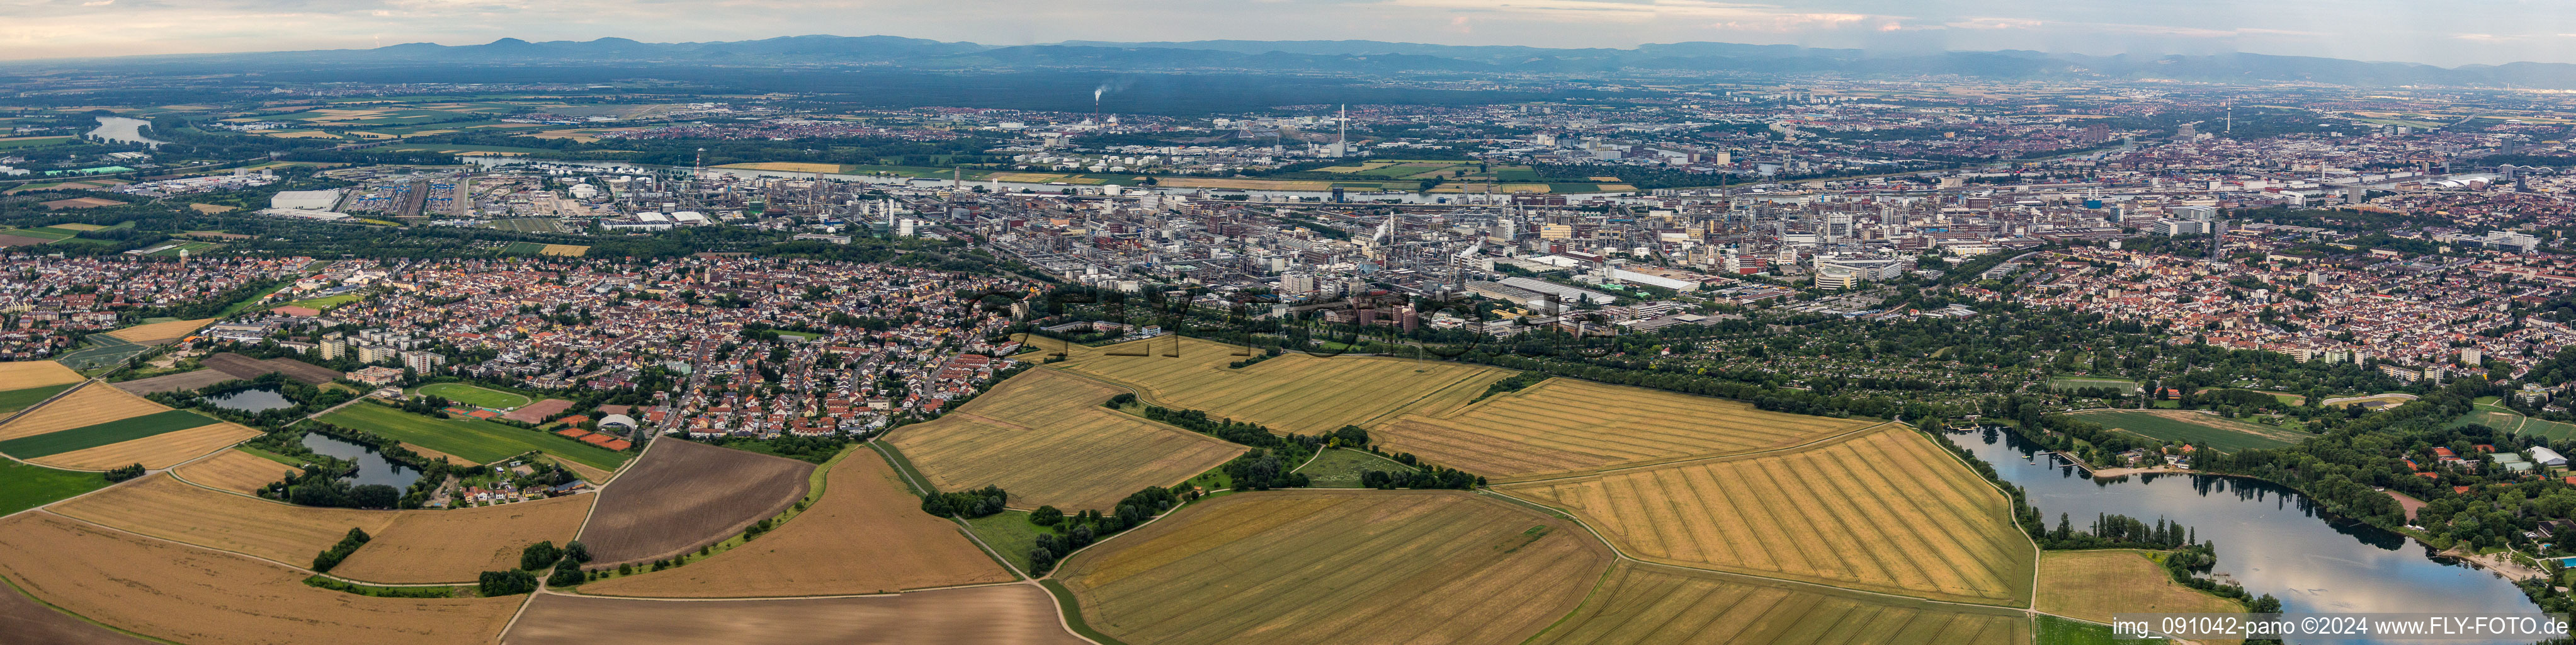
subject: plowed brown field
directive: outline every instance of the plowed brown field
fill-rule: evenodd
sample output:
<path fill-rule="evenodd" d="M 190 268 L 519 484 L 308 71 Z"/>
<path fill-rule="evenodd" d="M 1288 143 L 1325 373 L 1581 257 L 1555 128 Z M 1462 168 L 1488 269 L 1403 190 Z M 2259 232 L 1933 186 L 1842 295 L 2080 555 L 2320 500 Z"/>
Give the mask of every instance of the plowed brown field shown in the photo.
<path fill-rule="evenodd" d="M 675 439 L 659 439 L 609 487 L 602 488 L 595 508 L 579 536 L 594 556 L 593 568 L 665 558 L 731 537 L 755 521 L 774 516 L 804 496 L 814 464 Z"/>
<path fill-rule="evenodd" d="M 546 594 L 536 597 L 504 641 L 510 645 L 699 645 L 711 643 L 754 643 L 762 645 L 1089 645 L 1061 628 L 1053 597 L 1034 585 L 1019 584 L 914 592 L 891 596 L 820 599 L 732 601 L 668 601 L 602 598 Z"/>

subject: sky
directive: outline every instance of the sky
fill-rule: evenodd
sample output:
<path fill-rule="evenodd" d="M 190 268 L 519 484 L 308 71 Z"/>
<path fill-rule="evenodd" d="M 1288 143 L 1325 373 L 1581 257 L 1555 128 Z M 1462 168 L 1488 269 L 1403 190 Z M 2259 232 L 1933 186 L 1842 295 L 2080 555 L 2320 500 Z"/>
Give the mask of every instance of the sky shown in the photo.
<path fill-rule="evenodd" d="M 1707 41 L 1904 51 L 2017 49 L 2090 54 L 2201 54 L 2240 52 L 2455 65 L 2525 61 L 2576 63 L 2576 4 L 2560 0 L 1788 0 L 1758 3 L 1692 0 L 82 0 L 0 0 L 0 60 L 127 55 L 360 48 L 415 42 L 467 45 L 508 37 L 537 41 L 619 37 L 651 42 L 722 41 L 811 34 L 888 35 L 1005 45 L 1068 41 L 1287 40 L 1380 40 L 1445 44 L 1628 48 L 1643 43 Z"/>

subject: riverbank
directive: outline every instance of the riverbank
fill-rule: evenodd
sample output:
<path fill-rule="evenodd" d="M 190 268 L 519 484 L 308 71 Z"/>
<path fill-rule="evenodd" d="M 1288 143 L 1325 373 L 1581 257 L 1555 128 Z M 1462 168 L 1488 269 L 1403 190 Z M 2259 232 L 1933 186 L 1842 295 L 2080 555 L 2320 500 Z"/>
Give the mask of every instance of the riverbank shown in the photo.
<path fill-rule="evenodd" d="M 2518 581 L 2545 578 L 2549 575 L 2544 571 L 2513 560 L 2511 551 L 2503 551 L 2487 554 L 2474 554 L 2457 545 L 2449 549 L 2441 551 L 2437 555 L 2456 559 L 2466 563 L 2474 568 L 2495 573 L 2509 580 Z"/>

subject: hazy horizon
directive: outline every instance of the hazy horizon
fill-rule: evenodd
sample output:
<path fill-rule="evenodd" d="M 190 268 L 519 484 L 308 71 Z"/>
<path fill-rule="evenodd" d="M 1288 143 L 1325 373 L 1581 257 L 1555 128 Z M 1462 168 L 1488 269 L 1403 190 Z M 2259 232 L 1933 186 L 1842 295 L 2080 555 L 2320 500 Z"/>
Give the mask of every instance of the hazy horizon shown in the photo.
<path fill-rule="evenodd" d="M 886 35 L 998 45 L 1042 44 L 1066 41 L 1373 40 L 1432 44 L 1634 48 L 1639 44 L 1700 41 L 1867 49 L 1880 52 L 2027 50 L 2098 55 L 2255 53 L 2455 66 L 2520 62 L 2576 62 L 2576 9 L 2516 2 L 2430 8 L 2394 0 L 2292 0 L 2255 6 L 2209 0 L 2145 3 L 2100 1 L 1836 0 L 1760 3 L 1665 0 L 1273 0 L 1239 3 L 1157 0 L 1123 2 L 996 0 L 968 5 L 907 0 L 740 0 L 709 4 L 504 0 L 356 0 L 219 0 L 179 3 L 156 0 L 0 0 L 0 60 L 374 48 L 416 42 L 471 46 L 501 39 L 586 41 L 614 37 L 649 42 L 739 41 L 801 35 Z"/>

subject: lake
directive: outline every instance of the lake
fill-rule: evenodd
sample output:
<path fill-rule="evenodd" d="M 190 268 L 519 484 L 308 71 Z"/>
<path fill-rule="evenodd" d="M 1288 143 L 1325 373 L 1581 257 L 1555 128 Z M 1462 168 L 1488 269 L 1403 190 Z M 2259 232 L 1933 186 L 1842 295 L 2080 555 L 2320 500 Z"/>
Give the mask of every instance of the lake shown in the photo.
<path fill-rule="evenodd" d="M 2355 522 L 2328 522 L 2311 501 L 2285 487 L 2252 479 L 2198 475 L 2143 475 L 2099 481 L 2010 434 L 1989 430 L 1947 434 L 1949 439 L 1995 467 L 2001 478 L 2025 489 L 2029 501 L 2042 512 L 2046 527 L 2055 527 L 2060 513 L 2071 514 L 2074 526 L 2085 527 L 2096 514 L 2120 514 L 2153 523 L 2159 517 L 2194 527 L 2198 539 L 2215 543 L 2219 561 L 2214 573 L 2255 595 L 2270 594 L 2282 601 L 2285 612 L 2540 612 L 2512 583 L 2490 572 L 2432 561 L 2429 549 L 2400 535 Z M 2338 643 L 2395 642 L 2339 639 Z M 2443 640 L 2447 644 L 2491 641 Z"/>
<path fill-rule="evenodd" d="M 141 135 L 142 128 L 150 126 L 152 122 L 128 117 L 102 116 L 95 118 L 101 125 L 86 134 L 91 137 L 111 142 L 139 144 L 155 146 L 168 143 Z"/>
<path fill-rule="evenodd" d="M 317 453 L 357 462 L 358 468 L 350 483 L 359 485 L 370 484 L 384 484 L 400 489 L 406 489 L 422 476 L 421 472 L 390 462 L 368 447 L 317 433 L 309 432 L 303 436 L 302 444 Z"/>
<path fill-rule="evenodd" d="M 295 405 L 276 390 L 263 388 L 241 390 L 207 399 L 213 405 L 230 410 L 249 412 L 257 412 L 288 407 Z"/>

